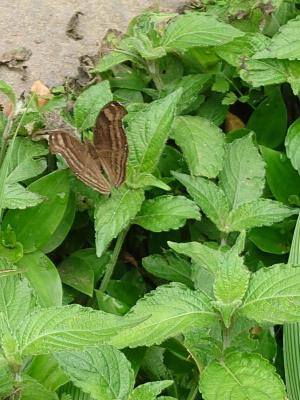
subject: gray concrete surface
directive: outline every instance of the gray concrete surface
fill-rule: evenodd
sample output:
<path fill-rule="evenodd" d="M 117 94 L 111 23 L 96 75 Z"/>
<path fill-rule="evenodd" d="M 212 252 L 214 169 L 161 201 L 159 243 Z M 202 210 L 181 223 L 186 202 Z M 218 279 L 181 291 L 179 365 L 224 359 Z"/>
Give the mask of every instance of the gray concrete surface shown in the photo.
<path fill-rule="evenodd" d="M 5 66 L 0 64 L 0 78 L 10 83 L 19 93 L 25 90 L 29 90 L 33 82 L 38 79 L 42 80 L 45 84 L 51 87 L 62 83 L 65 78 L 76 75 L 80 56 L 86 54 L 95 54 L 106 31 L 110 28 L 125 30 L 130 19 L 146 8 L 158 4 L 163 9 L 173 10 L 184 4 L 186 0 L 81 0 L 0 0 L 0 55 L 7 51 L 23 46 L 32 51 L 32 55 L 25 63 L 27 67 L 27 79 L 22 81 L 22 74 L 15 70 L 9 69 Z M 79 33 L 84 37 L 77 41 L 66 35 L 66 27 L 71 17 L 77 10 L 85 14 L 79 17 Z"/>

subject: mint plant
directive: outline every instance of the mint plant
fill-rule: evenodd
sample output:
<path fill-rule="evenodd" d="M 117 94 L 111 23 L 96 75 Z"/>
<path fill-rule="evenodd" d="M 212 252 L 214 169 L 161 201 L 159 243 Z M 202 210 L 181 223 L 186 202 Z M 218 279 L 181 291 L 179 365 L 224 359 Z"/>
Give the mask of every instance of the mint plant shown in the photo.
<path fill-rule="evenodd" d="M 47 97 L 35 92 L 21 100 L 6 82 L 0 81 L 0 91 L 7 96 L 9 106 L 0 111 L 0 206 L 1 218 L 0 241 L 1 329 L 0 398 L 7 399 L 180 400 L 297 399 L 300 392 L 298 355 L 300 310 L 299 229 L 299 104 L 299 52 L 297 34 L 299 27 L 299 1 L 240 2 L 202 1 L 190 4 L 181 15 L 148 11 L 134 18 L 123 37 L 110 32 L 105 43 L 106 52 L 90 72 L 93 76 L 91 83 L 80 92 L 68 85 L 56 88 Z M 91 140 L 93 126 L 99 110 L 112 100 L 121 102 L 129 110 L 124 120 L 129 150 L 126 182 L 108 196 L 100 194 L 77 179 L 61 157 L 50 155 L 46 142 L 36 140 L 43 132 L 66 125 L 84 140 Z"/>

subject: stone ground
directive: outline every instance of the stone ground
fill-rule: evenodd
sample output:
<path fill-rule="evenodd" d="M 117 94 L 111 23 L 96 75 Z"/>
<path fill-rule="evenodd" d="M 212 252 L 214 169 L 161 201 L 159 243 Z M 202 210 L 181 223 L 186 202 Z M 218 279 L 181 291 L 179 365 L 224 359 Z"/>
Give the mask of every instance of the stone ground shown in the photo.
<path fill-rule="evenodd" d="M 18 93 L 29 89 L 34 81 L 40 79 L 49 87 L 63 83 L 65 77 L 76 76 L 80 55 L 97 53 L 101 40 L 109 28 L 125 30 L 130 19 L 146 8 L 158 4 L 163 9 L 174 10 L 186 2 L 185 0 L 63 0 L 0 0 L 0 79 L 4 80 L 11 84 Z M 1 54 L 21 47 L 31 50 L 32 54 L 26 62 L 26 79 L 22 80 L 22 74 L 20 70 L 12 69 L 1 63 Z M 77 10 L 85 14 L 79 16 L 78 32 L 83 36 L 82 40 L 74 40 L 66 35 L 66 30 L 69 20 Z"/>

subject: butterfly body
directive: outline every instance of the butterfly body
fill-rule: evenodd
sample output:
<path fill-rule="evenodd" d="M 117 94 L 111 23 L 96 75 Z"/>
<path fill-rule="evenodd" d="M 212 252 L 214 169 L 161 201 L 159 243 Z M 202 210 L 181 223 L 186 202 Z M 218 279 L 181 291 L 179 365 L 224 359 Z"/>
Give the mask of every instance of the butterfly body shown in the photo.
<path fill-rule="evenodd" d="M 89 142 L 83 143 L 73 135 L 66 131 L 58 131 L 50 133 L 48 138 L 50 151 L 54 154 L 60 154 L 65 160 L 72 171 L 85 183 L 101 193 L 110 193 L 112 187 L 118 188 L 125 180 L 126 176 L 126 164 L 128 156 L 128 148 L 126 135 L 121 121 L 127 112 L 125 108 L 118 103 L 113 101 L 107 104 L 98 114 L 93 131 L 93 143 Z"/>

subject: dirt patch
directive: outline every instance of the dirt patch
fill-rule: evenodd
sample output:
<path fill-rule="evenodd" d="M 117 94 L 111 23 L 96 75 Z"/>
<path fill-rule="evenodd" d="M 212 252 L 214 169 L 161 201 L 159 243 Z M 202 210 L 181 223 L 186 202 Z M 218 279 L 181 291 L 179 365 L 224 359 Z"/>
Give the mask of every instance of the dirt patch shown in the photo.
<path fill-rule="evenodd" d="M 0 61 L 0 78 L 5 80 L 12 85 L 18 93 L 30 89 L 32 83 L 38 79 L 42 80 L 47 86 L 51 87 L 60 84 L 68 77 L 77 75 L 77 69 L 80 64 L 80 58 L 87 54 L 96 54 L 102 39 L 108 29 L 125 30 L 129 20 L 146 8 L 160 3 L 154 0 L 119 0 L 112 2 L 105 0 L 45 0 L 0 0 L 0 55 L 22 48 L 27 50 L 30 57 L 21 61 L 16 59 L 4 63 Z M 160 0 L 161 8 L 174 10 L 186 2 L 182 0 Z M 16 62 L 15 66 L 7 67 L 10 62 Z"/>

